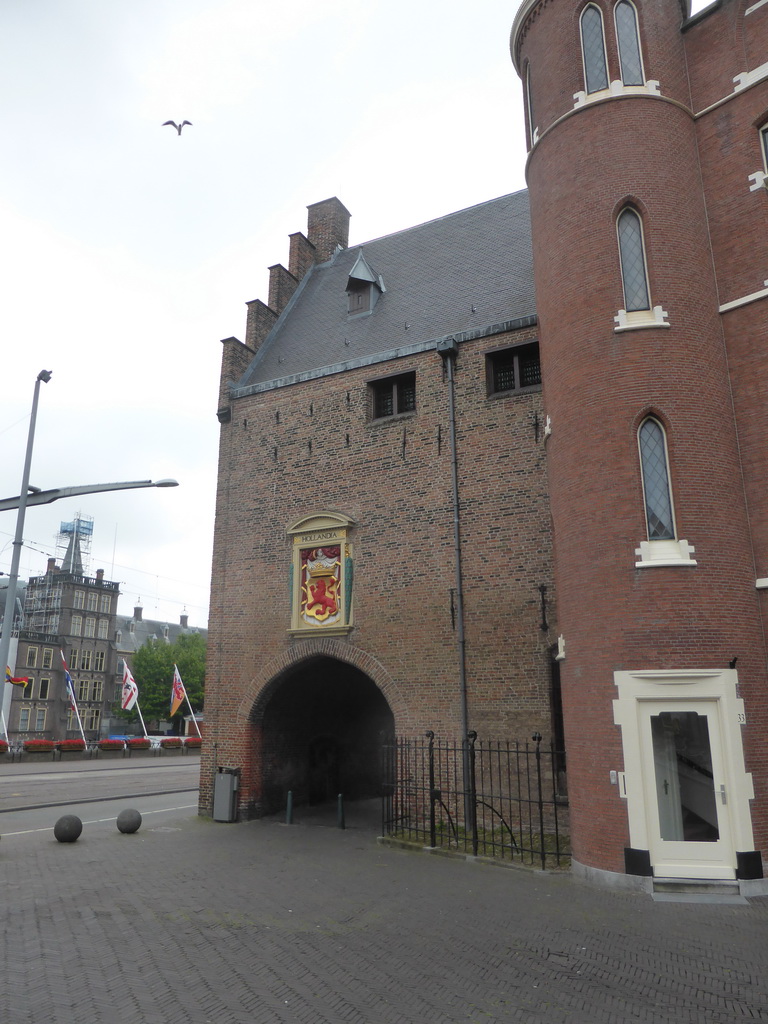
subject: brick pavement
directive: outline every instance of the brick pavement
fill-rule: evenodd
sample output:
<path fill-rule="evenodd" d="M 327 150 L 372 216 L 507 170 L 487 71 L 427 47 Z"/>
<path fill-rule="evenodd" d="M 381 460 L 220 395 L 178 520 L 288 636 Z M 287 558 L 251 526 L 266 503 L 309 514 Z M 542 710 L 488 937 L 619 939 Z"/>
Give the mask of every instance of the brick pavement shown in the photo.
<path fill-rule="evenodd" d="M 377 846 L 374 827 L 340 829 L 265 821 L 232 825 L 181 815 L 127 837 L 110 828 L 88 831 L 72 846 L 55 843 L 50 833 L 8 837 L 0 845 L 0 875 L 4 907 L 0 1019 L 17 1024 L 68 1019 L 83 1024 L 425 1024 L 431 1022 L 558 1024 L 695 1024 L 768 1019 L 768 898 L 744 906 L 653 903 L 647 895 L 607 892 L 563 876 L 533 874 Z"/>

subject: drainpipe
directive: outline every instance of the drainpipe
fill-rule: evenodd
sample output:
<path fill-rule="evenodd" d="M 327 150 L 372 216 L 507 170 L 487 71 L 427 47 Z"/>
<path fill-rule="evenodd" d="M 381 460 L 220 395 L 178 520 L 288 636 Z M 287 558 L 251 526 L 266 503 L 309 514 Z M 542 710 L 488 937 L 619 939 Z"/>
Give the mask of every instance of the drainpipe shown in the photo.
<path fill-rule="evenodd" d="M 468 712 L 466 666 L 466 650 L 461 549 L 460 516 L 456 428 L 454 375 L 458 349 L 458 345 L 454 337 L 448 337 L 437 343 L 436 350 L 441 357 L 447 374 L 452 475 L 452 491 L 454 538 L 456 598 L 456 617 L 459 653 L 459 673 L 463 767 L 465 806 L 465 817 L 467 821 L 471 820 L 472 809 L 469 805 L 470 797 L 470 773 L 468 739 Z"/>

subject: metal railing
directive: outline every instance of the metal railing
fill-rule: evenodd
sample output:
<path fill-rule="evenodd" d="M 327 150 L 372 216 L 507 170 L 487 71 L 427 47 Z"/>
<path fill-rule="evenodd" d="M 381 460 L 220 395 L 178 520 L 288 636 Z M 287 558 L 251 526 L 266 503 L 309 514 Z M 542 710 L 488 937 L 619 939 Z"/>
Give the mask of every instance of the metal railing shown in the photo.
<path fill-rule="evenodd" d="M 471 731 L 465 742 L 437 740 L 430 730 L 424 738 L 394 738 L 383 743 L 382 754 L 383 779 L 382 834 L 431 847 L 458 850 L 467 854 L 517 862 L 545 869 L 569 865 L 570 845 L 562 753 L 542 744 L 541 734 L 535 733 L 532 741 L 482 741 Z M 467 764 L 467 778 L 465 782 L 463 763 Z"/>

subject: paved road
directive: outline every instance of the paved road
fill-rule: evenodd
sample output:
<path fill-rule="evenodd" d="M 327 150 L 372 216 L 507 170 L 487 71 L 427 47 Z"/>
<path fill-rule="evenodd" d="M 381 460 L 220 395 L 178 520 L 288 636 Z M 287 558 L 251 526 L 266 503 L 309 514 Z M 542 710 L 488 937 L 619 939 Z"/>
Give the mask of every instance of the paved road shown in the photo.
<path fill-rule="evenodd" d="M 274 819 L 241 824 L 215 823 L 182 810 L 146 816 L 140 832 L 126 837 L 104 823 L 88 827 L 75 845 L 57 844 L 48 831 L 11 836 L 14 813 L 0 817 L 0 883 L 5 911 L 0 964 L 0 1019 L 17 1024 L 72 1020 L 82 1024 L 388 1024 L 523 1022 L 527 1024 L 731 1024 L 735 1021 L 768 1021 L 768 898 L 744 906 L 653 903 L 647 895 L 605 892 L 563 876 L 534 874 L 379 846 L 371 808 L 348 808 L 346 831 L 324 826 L 319 815 L 289 827 Z"/>
<path fill-rule="evenodd" d="M 199 758 L 180 756 L 159 758 L 108 760 L 85 760 L 29 763 L 21 762 L 0 764 L 0 814 L 14 809 L 41 806 L 65 805 L 74 801 L 98 800 L 113 797 L 129 797 L 154 793 L 171 793 L 197 788 L 199 776 Z"/>

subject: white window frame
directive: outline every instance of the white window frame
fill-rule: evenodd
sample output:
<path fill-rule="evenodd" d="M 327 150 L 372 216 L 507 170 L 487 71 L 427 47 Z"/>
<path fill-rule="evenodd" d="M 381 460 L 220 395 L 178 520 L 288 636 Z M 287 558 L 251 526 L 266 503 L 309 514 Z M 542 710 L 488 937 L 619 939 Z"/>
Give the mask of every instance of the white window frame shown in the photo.
<path fill-rule="evenodd" d="M 615 224 L 620 276 L 625 306 L 627 305 L 625 277 L 625 270 L 622 255 L 620 232 L 620 221 L 624 215 L 630 213 L 635 216 L 639 225 L 642 256 L 648 307 L 636 310 L 619 309 L 614 319 L 616 326 L 613 332 L 618 333 L 629 330 L 658 327 L 669 328 L 668 313 L 659 305 L 653 306 L 650 278 L 648 268 L 644 221 L 642 214 L 632 203 L 627 203 L 616 216 Z"/>
<path fill-rule="evenodd" d="M 85 620 L 85 629 L 84 636 L 88 638 L 94 638 L 95 636 L 96 622 L 95 618 L 87 617 Z"/>
<path fill-rule="evenodd" d="M 660 419 L 654 415 L 644 417 L 637 430 L 637 438 L 646 538 L 634 552 L 638 559 L 635 563 L 636 568 L 646 568 L 652 566 L 673 566 L 677 565 L 696 566 L 696 562 L 691 556 L 695 550 L 686 540 L 678 538 L 666 429 Z M 648 509 L 646 500 L 645 471 L 640 437 L 643 426 L 650 421 L 654 422 L 661 431 L 664 449 L 665 466 L 673 537 L 669 539 L 651 540 L 648 525 Z"/>
<path fill-rule="evenodd" d="M 76 636 L 82 635 L 82 616 L 78 615 L 73 615 L 71 622 L 71 635 Z"/>
<path fill-rule="evenodd" d="M 532 95 L 531 72 L 531 66 L 529 61 L 526 65 L 525 86 L 525 99 L 529 130 L 529 150 L 533 148 L 538 141 L 538 130 L 534 120 L 534 108 Z"/>

